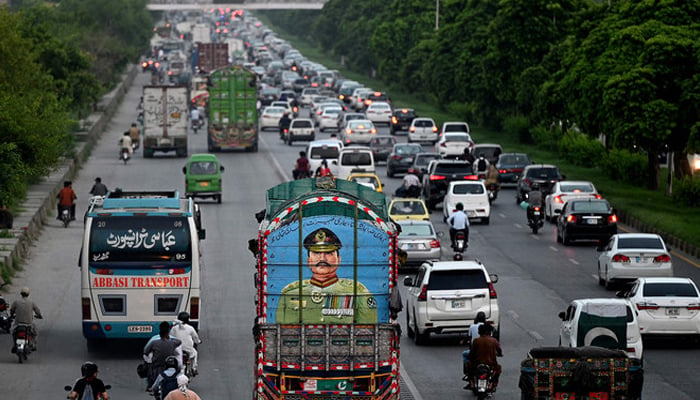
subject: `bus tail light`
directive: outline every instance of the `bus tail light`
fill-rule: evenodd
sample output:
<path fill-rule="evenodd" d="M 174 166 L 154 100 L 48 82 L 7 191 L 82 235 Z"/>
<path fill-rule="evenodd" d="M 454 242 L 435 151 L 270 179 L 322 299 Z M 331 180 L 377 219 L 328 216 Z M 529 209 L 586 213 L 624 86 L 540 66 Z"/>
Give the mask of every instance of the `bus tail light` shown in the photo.
<path fill-rule="evenodd" d="M 90 320 L 91 318 L 91 305 L 90 298 L 82 298 L 82 304 L 81 302 L 82 308 L 82 319 L 85 320 Z"/>
<path fill-rule="evenodd" d="M 190 299 L 190 318 L 193 319 L 199 319 L 199 299 L 198 297 L 194 297 Z"/>

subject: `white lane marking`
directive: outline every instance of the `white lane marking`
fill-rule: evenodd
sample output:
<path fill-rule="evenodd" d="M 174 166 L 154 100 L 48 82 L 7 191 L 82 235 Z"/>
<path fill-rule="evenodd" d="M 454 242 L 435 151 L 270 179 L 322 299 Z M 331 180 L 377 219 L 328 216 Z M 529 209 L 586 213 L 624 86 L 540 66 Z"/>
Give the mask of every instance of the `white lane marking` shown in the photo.
<path fill-rule="evenodd" d="M 591 275 L 595 281 L 598 281 L 598 276 L 597 274 L 593 274 Z"/>
<path fill-rule="evenodd" d="M 540 240 L 540 237 L 538 235 L 534 234 L 531 235 L 533 239 L 538 240 Z"/>
<path fill-rule="evenodd" d="M 549 246 L 550 249 L 555 252 L 557 252 L 560 250 L 557 247 L 553 246 Z"/>
<path fill-rule="evenodd" d="M 510 317 L 511 317 L 516 325 L 522 329 L 531 337 L 537 342 L 543 341 L 545 338 L 536 331 L 527 330 L 524 326 L 520 324 L 519 319 L 519 315 L 513 310 L 509 310 L 505 313 Z"/>
<path fill-rule="evenodd" d="M 508 217 L 506 215 L 502 213 L 498 213 L 498 215 L 499 217 L 504 219 Z"/>
<path fill-rule="evenodd" d="M 514 226 L 519 229 L 523 228 L 523 225 L 522 225 L 518 223 L 514 223 Z"/>
<path fill-rule="evenodd" d="M 274 165 L 275 169 L 277 169 L 278 173 L 283 177 L 283 181 L 289 181 L 290 179 L 288 174 L 284 168 L 283 168 L 279 162 L 276 157 L 270 157 L 271 160 Z M 260 141 L 264 143 L 265 147 L 268 147 L 268 144 L 265 138 L 266 137 L 261 134 L 259 136 Z"/>
<path fill-rule="evenodd" d="M 569 258 L 568 260 L 572 263 L 576 265 L 580 265 L 580 263 L 574 259 Z"/>
<path fill-rule="evenodd" d="M 410 378 L 407 372 L 404 367 L 402 362 L 400 365 L 400 374 L 401 378 L 412 396 L 415 400 L 423 400 L 423 398 L 418 391 L 417 388 Z"/>

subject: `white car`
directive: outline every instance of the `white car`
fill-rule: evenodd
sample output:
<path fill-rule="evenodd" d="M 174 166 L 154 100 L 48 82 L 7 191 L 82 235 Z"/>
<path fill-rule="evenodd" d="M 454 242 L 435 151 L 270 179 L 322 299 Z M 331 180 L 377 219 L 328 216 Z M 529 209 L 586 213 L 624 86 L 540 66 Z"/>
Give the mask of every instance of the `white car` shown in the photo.
<path fill-rule="evenodd" d="M 423 118 L 419 117 L 413 119 L 409 128 L 408 138 L 408 142 L 413 142 L 428 141 L 434 143 L 438 140 L 438 129 L 433 118 Z"/>
<path fill-rule="evenodd" d="M 312 99 L 314 96 L 318 96 L 319 94 L 319 89 L 317 88 L 306 88 L 302 90 L 300 98 L 300 104 L 303 106 L 307 106 L 311 105 Z"/>
<path fill-rule="evenodd" d="M 315 109 L 313 113 L 311 113 L 311 118 L 314 119 L 315 125 L 318 126 L 320 125 L 321 116 L 326 108 L 334 108 L 340 111 L 337 112 L 342 112 L 342 108 L 336 103 L 330 102 L 325 102 L 318 105 Z M 336 117 L 337 119 L 337 114 Z"/>
<path fill-rule="evenodd" d="M 327 161 L 329 168 L 334 176 L 338 176 L 338 167 L 337 163 L 340 152 L 343 148 L 343 144 L 338 140 L 328 139 L 326 140 L 317 140 L 309 143 L 306 153 L 309 160 L 310 170 L 313 174 L 319 168 L 323 160 Z"/>
<path fill-rule="evenodd" d="M 467 333 L 478 312 L 484 312 L 487 323 L 494 327 L 493 337 L 500 338 L 500 316 L 497 295 L 493 285 L 498 281 L 498 275 L 490 275 L 483 264 L 477 260 L 464 260 L 462 261 L 426 261 L 420 266 L 416 275 L 404 278 L 404 284 L 407 288 L 406 312 L 408 337 L 414 339 L 417 345 L 425 344 L 432 333 Z"/>
<path fill-rule="evenodd" d="M 319 119 L 318 127 L 321 132 L 325 131 L 326 129 L 330 129 L 337 132 L 338 126 L 338 117 L 342 112 L 342 108 L 331 107 L 327 107 L 323 109 Z"/>
<path fill-rule="evenodd" d="M 370 120 L 363 119 L 362 119 L 348 121 L 344 130 L 340 133 L 340 138 L 345 145 L 354 144 L 369 144 L 376 135 L 376 129 L 374 125 Z"/>
<path fill-rule="evenodd" d="M 295 141 L 313 141 L 315 138 L 315 131 L 313 123 L 310 119 L 306 118 L 296 118 L 291 121 L 289 129 L 286 137 L 285 138 L 286 143 L 291 146 Z"/>
<path fill-rule="evenodd" d="M 599 254 L 598 261 L 598 281 L 600 285 L 609 288 L 617 281 L 631 281 L 641 277 L 673 277 L 673 267 L 670 252 L 660 235 L 648 233 L 620 233 L 612 236 L 606 244 L 598 247 Z"/>
<path fill-rule="evenodd" d="M 346 180 L 353 172 L 360 172 L 375 173 L 375 163 L 371 149 L 363 146 L 354 146 L 350 147 L 345 147 L 339 152 L 338 161 L 332 164 L 337 165 L 337 173 L 333 173 L 337 179 Z"/>
<path fill-rule="evenodd" d="M 456 209 L 457 203 L 462 203 L 464 207 L 464 211 L 467 215 L 469 219 L 479 219 L 482 224 L 489 224 L 491 208 L 486 187 L 482 181 L 469 181 L 456 181 L 450 182 L 443 201 L 443 216 L 445 221 Z"/>
<path fill-rule="evenodd" d="M 365 111 L 365 114 L 369 120 L 376 124 L 386 124 L 387 126 L 391 126 L 392 108 L 388 103 L 384 102 L 374 102 L 368 106 Z"/>
<path fill-rule="evenodd" d="M 579 199 L 594 198 L 599 199 L 601 198 L 592 182 L 586 181 L 560 181 L 555 183 L 552 188 L 552 192 L 546 196 L 544 200 L 545 210 L 545 218 L 553 222 L 559 215 L 566 201 L 573 199 Z"/>
<path fill-rule="evenodd" d="M 631 307 L 637 311 L 641 335 L 685 335 L 697 337 L 700 333 L 700 294 L 696 285 L 692 279 L 683 277 L 669 277 L 667 278 L 639 278 L 628 291 L 620 292 L 619 296 L 625 298 Z"/>
<path fill-rule="evenodd" d="M 370 88 L 360 87 L 361 88 L 356 88 L 350 98 L 350 102 L 349 106 L 353 109 L 361 112 L 364 108 L 363 102 L 367 95 L 368 95 L 374 91 Z"/>
<path fill-rule="evenodd" d="M 450 132 L 464 132 L 469 134 L 471 133 L 469 125 L 465 122 L 450 121 L 444 122 L 440 131 L 440 135 Z"/>
<path fill-rule="evenodd" d="M 444 158 L 461 156 L 465 153 L 465 149 L 471 150 L 474 145 L 474 143 L 468 133 L 460 132 L 454 132 L 442 134 L 435 144 L 435 152 Z"/>
<path fill-rule="evenodd" d="M 639 323 L 636 314 L 624 299 L 608 298 L 588 298 L 586 299 L 576 299 L 572 301 L 565 312 L 560 312 L 558 317 L 562 320 L 559 336 L 559 345 L 566 347 L 598 346 L 613 349 L 624 350 L 629 357 L 642 359 L 643 353 L 643 346 Z"/>
<path fill-rule="evenodd" d="M 286 111 L 286 109 L 282 107 L 277 107 L 267 106 L 263 111 L 260 118 L 260 130 L 262 131 L 269 128 L 279 129 L 279 122 L 281 118 Z"/>

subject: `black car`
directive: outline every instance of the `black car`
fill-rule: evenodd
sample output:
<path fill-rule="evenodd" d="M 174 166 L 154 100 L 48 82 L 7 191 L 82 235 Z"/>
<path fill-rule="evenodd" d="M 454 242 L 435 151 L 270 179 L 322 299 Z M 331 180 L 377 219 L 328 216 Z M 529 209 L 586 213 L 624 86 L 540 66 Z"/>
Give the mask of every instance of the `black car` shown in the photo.
<path fill-rule="evenodd" d="M 523 153 L 504 153 L 499 156 L 495 166 L 499 173 L 499 180 L 502 185 L 509 184 L 516 185 L 524 168 L 532 163 L 527 154 Z"/>
<path fill-rule="evenodd" d="M 449 186 L 450 182 L 464 180 L 478 180 L 478 176 L 474 172 L 472 165 L 469 161 L 440 159 L 431 161 L 426 172 L 423 177 L 423 189 L 422 196 L 427 206 L 430 210 L 434 210 L 437 204 L 442 202 Z"/>
<path fill-rule="evenodd" d="M 408 173 L 416 175 L 421 181 L 424 174 L 427 170 L 430 161 L 440 159 L 441 157 L 439 153 L 420 153 L 415 155 L 412 165 L 409 168 L 407 172 Z"/>
<path fill-rule="evenodd" d="M 386 171 L 387 177 L 392 177 L 397 173 L 406 173 L 413 163 L 415 156 L 423 151 L 420 144 L 399 143 L 394 145 L 388 157 L 387 162 Z"/>
<path fill-rule="evenodd" d="M 529 193 L 532 189 L 532 184 L 537 184 L 543 193 L 543 199 L 551 189 L 555 182 L 563 180 L 566 177 L 562 175 L 557 167 L 553 165 L 541 164 L 537 164 L 535 165 L 530 165 L 525 167 L 517 183 L 516 194 L 516 203 L 519 204 L 527 199 Z"/>
<path fill-rule="evenodd" d="M 362 108 L 366 109 L 371 103 L 376 102 L 385 102 L 391 104 L 391 101 L 389 97 L 386 93 L 382 92 L 375 92 L 368 94 L 364 102 L 364 107 Z"/>
<path fill-rule="evenodd" d="M 392 114 L 391 121 L 390 132 L 392 135 L 399 131 L 408 131 L 409 128 L 413 119 L 417 117 L 416 112 L 412 109 L 404 108 L 402 109 L 395 109 Z"/>
<path fill-rule="evenodd" d="M 566 202 L 557 220 L 557 242 L 567 245 L 576 240 L 595 240 L 601 243 L 607 242 L 611 236 L 617 233 L 617 218 L 615 211 L 607 201 L 603 199 L 583 199 L 579 200 L 571 200 Z"/>
<path fill-rule="evenodd" d="M 272 88 L 265 88 L 260 91 L 259 95 L 259 99 L 261 103 L 261 109 L 267 106 L 271 105 L 272 102 L 278 100 L 281 92 L 279 89 L 270 87 Z"/>
<path fill-rule="evenodd" d="M 369 146 L 372 151 L 375 162 L 387 162 L 388 157 L 396 143 L 396 139 L 394 137 L 387 135 L 377 135 L 370 141 Z"/>

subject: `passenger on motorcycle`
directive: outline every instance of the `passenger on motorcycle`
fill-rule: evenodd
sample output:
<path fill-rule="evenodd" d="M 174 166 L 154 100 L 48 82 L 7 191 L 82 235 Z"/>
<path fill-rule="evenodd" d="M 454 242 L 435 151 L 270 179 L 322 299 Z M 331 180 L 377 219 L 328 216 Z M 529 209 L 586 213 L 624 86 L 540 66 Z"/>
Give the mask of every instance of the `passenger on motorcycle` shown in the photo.
<path fill-rule="evenodd" d="M 140 131 L 136 123 L 132 123 L 130 128 L 129 129 L 129 134 L 131 138 L 132 142 L 132 143 L 136 145 L 136 147 L 139 147 L 140 139 Z"/>
<path fill-rule="evenodd" d="M 195 346 L 202 343 L 202 342 L 196 330 L 189 324 L 190 316 L 188 312 L 182 312 L 178 314 L 178 323 L 174 324 L 170 332 L 170 336 L 180 340 L 182 343 L 182 350 L 188 353 L 191 364 L 192 365 L 193 375 L 197 375 L 198 359 L 198 353 Z"/>
<path fill-rule="evenodd" d="M 450 227 L 450 234 L 451 244 L 454 249 L 455 247 L 455 238 L 457 231 L 461 230 L 465 232 L 465 243 L 468 243 L 469 237 L 469 219 L 464 211 L 464 207 L 461 202 L 456 204 L 456 210 L 448 217 L 447 222 Z"/>
<path fill-rule="evenodd" d="M 468 381 L 468 374 L 469 374 L 467 366 L 471 349 L 471 344 L 475 339 L 479 337 L 478 330 L 480 326 L 486 322 L 485 313 L 481 311 L 477 313 L 477 314 L 472 325 L 469 327 L 468 336 L 468 340 L 467 342 L 469 345 L 467 349 L 463 351 L 462 355 L 463 361 L 463 371 L 464 377 L 463 379 Z M 464 389 L 469 389 L 468 385 Z"/>
<path fill-rule="evenodd" d="M 417 176 L 413 174 L 407 173 L 404 177 L 402 183 L 400 187 L 396 189 L 395 194 L 396 197 L 419 197 L 421 189 L 421 183 Z"/>
<path fill-rule="evenodd" d="M 487 188 L 491 185 L 493 184 L 495 186 L 495 190 L 496 192 L 500 191 L 500 187 L 499 176 L 498 170 L 493 165 L 489 165 L 488 168 L 485 179 L 484 183 Z"/>
<path fill-rule="evenodd" d="M 328 166 L 327 160 L 323 159 L 325 160 L 322 160 L 321 165 L 316 169 L 315 173 L 315 177 L 329 177 L 333 178 L 333 174 Z"/>
<path fill-rule="evenodd" d="M 309 161 L 304 151 L 299 151 L 299 157 L 296 161 L 295 167 L 293 171 L 293 176 L 294 180 L 305 178 L 307 178 L 311 176 L 310 166 Z"/>
<path fill-rule="evenodd" d="M 472 341 L 467 368 L 471 378 L 475 367 L 481 364 L 489 365 L 493 372 L 493 391 L 495 391 L 498 384 L 500 375 L 502 370 L 500 365 L 497 361 L 497 357 L 503 356 L 500 344 L 497 339 L 493 338 L 491 335 L 493 331 L 493 326 L 484 323 L 480 325 L 478 329 L 479 337 Z M 471 382 L 470 378 L 467 382 Z"/>
<path fill-rule="evenodd" d="M 125 131 L 119 142 L 120 147 L 119 156 L 120 161 L 122 157 L 122 153 L 124 150 L 128 151 L 128 154 L 130 158 L 133 154 L 133 142 L 131 137 L 129 131 Z"/>
<path fill-rule="evenodd" d="M 13 320 L 11 328 L 13 334 L 17 326 L 22 325 L 28 326 L 31 328 L 30 343 L 29 341 L 30 347 L 35 352 L 37 348 L 37 344 L 38 332 L 34 323 L 34 317 L 41 319 L 43 318 L 39 308 L 33 301 L 29 299 L 30 292 L 29 288 L 25 287 L 20 290 L 21 298 L 13 302 L 10 308 L 10 315 Z"/>
<path fill-rule="evenodd" d="M 162 399 L 168 395 L 173 390 L 177 389 L 177 377 L 182 374 L 179 367 L 179 362 L 175 356 L 168 356 L 165 360 L 165 369 L 159 373 L 150 389 L 158 399 Z"/>
<path fill-rule="evenodd" d="M 279 126 L 280 137 L 284 139 L 284 131 L 285 129 L 289 129 L 291 123 L 291 119 L 288 111 L 285 111 L 282 117 L 280 118 L 278 126 Z"/>
<path fill-rule="evenodd" d="M 77 196 L 73 190 L 71 181 L 65 181 L 63 189 L 59 192 L 57 196 L 58 200 L 58 214 L 56 219 L 60 220 L 63 209 L 69 208 L 71 216 L 71 220 L 75 220 L 75 204 L 74 202 L 77 198 Z"/>
<path fill-rule="evenodd" d="M 143 352 L 144 359 L 149 365 L 148 388 L 150 390 L 157 377 L 166 367 L 165 362 L 167 357 L 174 356 L 181 367 L 182 355 L 182 342 L 178 339 L 169 337 L 171 327 L 169 322 L 163 320 L 159 327 L 159 337 L 154 340 L 150 340 L 146 345 Z"/>
<path fill-rule="evenodd" d="M 96 400 L 100 399 L 105 400 L 109 400 L 109 396 L 106 390 L 107 390 L 102 380 L 97 377 L 98 369 L 97 365 L 89 361 L 81 365 L 81 370 L 82 378 L 77 380 L 74 384 L 71 391 L 66 398 L 73 400 L 82 400 L 87 389 L 92 393 L 92 398 L 89 400 Z"/>
<path fill-rule="evenodd" d="M 177 378 L 178 389 L 172 391 L 166 396 L 164 400 L 201 400 L 197 393 L 187 388 L 187 384 L 189 383 L 189 379 L 184 375 L 179 375 Z"/>
<path fill-rule="evenodd" d="M 475 166 L 475 170 L 476 174 L 480 177 L 485 176 L 489 168 L 490 163 L 485 158 L 483 154 L 479 154 L 479 156 L 477 160 L 476 160 L 474 164 Z"/>
<path fill-rule="evenodd" d="M 108 192 L 109 191 L 107 187 L 102 181 L 100 177 L 96 177 L 95 182 L 89 193 L 94 196 L 105 196 Z"/>

